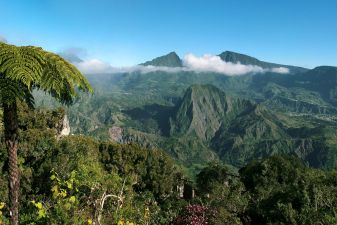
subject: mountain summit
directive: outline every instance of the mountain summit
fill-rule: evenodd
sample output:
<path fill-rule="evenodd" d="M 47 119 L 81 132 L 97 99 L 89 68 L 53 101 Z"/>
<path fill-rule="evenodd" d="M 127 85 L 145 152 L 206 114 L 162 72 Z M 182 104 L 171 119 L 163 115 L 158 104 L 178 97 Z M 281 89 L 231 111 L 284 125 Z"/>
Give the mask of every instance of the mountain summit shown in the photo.
<path fill-rule="evenodd" d="M 270 69 L 274 68 L 283 67 L 287 68 L 293 73 L 303 72 L 307 71 L 307 69 L 299 67 L 286 65 L 279 64 L 262 61 L 256 58 L 247 55 L 234 52 L 230 51 L 226 51 L 218 55 L 223 61 L 227 62 L 236 63 L 240 63 L 244 65 L 253 65 L 261 67 L 265 69 Z"/>
<path fill-rule="evenodd" d="M 246 65 L 255 65 L 263 67 L 267 67 L 266 63 L 262 62 L 259 60 L 253 57 L 246 55 L 230 51 L 226 51 L 222 53 L 219 56 L 222 60 L 226 62 L 239 63 Z"/>
<path fill-rule="evenodd" d="M 150 61 L 148 61 L 140 65 L 149 66 L 157 66 L 174 67 L 182 67 L 182 61 L 179 57 L 175 52 L 170 52 L 169 54 L 162 56 L 156 58 Z"/>

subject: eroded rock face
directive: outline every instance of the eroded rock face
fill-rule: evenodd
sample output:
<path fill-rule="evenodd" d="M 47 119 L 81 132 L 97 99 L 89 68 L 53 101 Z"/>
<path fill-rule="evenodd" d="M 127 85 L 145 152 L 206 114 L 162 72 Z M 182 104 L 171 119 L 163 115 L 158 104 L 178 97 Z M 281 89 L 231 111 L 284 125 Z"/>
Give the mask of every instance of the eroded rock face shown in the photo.
<path fill-rule="evenodd" d="M 68 116 L 65 114 L 63 118 L 63 119 L 60 131 L 58 136 L 60 137 L 63 136 L 68 136 L 70 133 L 70 126 Z"/>
<path fill-rule="evenodd" d="M 120 127 L 114 126 L 110 128 L 109 127 L 109 132 L 110 138 L 111 140 L 116 142 L 121 143 L 123 142 L 123 129 Z"/>

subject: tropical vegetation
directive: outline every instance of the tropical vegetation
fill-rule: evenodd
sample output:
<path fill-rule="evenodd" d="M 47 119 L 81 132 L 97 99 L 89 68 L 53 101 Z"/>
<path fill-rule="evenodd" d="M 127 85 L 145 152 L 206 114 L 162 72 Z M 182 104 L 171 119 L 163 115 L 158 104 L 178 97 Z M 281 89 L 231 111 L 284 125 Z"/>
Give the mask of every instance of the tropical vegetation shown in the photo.
<path fill-rule="evenodd" d="M 0 43 L 0 93 L 2 108 L 0 114 L 0 224 L 77 224 L 156 225 L 160 224 L 187 225 L 254 225 L 289 224 L 296 225 L 337 224 L 337 179 L 336 92 L 336 67 L 321 67 L 310 70 L 304 68 L 267 63 L 248 56 L 231 52 L 225 52 L 219 55 L 224 61 L 256 65 L 266 69 L 281 66 L 289 69 L 289 74 L 278 74 L 270 72 L 232 77 L 214 73 L 196 73 L 191 71 L 169 72 L 158 71 L 149 73 L 136 72 L 110 75 L 92 75 L 87 78 L 95 89 L 95 94 L 78 92 L 92 90 L 86 78 L 71 64 L 57 55 L 35 47 L 18 47 Z M 147 66 L 180 67 L 183 63 L 174 52 L 143 64 Z M 70 135 L 62 131 L 66 128 L 68 117 L 70 121 Z M 55 102 L 54 97 L 62 103 L 73 103 L 68 106 Z"/>

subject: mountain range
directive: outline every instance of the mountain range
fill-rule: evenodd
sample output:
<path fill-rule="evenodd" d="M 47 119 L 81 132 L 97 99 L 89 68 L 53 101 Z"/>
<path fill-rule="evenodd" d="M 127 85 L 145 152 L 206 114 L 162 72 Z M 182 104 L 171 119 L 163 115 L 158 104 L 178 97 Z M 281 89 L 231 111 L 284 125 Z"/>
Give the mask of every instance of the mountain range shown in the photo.
<path fill-rule="evenodd" d="M 170 72 L 157 70 L 145 73 L 138 71 L 110 74 L 91 74 L 87 76 L 95 90 L 95 95 L 83 95 L 68 110 L 72 132 L 125 143 L 134 142 L 147 147 L 164 149 L 178 161 L 187 166 L 206 163 L 213 160 L 220 160 L 238 168 L 253 160 L 276 154 L 295 154 L 311 166 L 325 168 L 337 168 L 337 137 L 335 132 L 337 124 L 337 67 L 323 66 L 311 69 L 265 62 L 249 56 L 229 51 L 217 55 L 224 61 L 237 64 L 257 66 L 267 70 L 260 73 L 248 73 L 237 77 L 214 72 L 181 70 Z M 174 51 L 164 56 L 159 57 L 141 64 L 142 66 L 165 67 L 183 67 L 183 61 Z M 36 91 L 36 99 L 39 106 L 57 106 L 54 102 Z M 278 67 L 287 68 L 289 73 L 277 73 L 270 69 Z"/>

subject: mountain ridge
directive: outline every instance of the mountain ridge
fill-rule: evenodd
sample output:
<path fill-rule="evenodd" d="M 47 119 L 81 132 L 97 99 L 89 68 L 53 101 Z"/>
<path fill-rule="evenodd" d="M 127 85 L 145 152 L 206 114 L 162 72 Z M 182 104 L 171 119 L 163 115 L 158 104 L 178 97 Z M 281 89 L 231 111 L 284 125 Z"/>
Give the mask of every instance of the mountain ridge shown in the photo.
<path fill-rule="evenodd" d="M 292 118 L 284 114 L 279 115 L 262 105 L 251 102 L 251 101 L 228 95 L 224 92 L 212 85 L 191 85 L 186 91 L 180 102 L 176 104 L 175 108 L 165 120 L 169 120 L 170 132 L 168 136 L 162 136 L 155 133 L 138 132 L 135 130 L 127 130 L 132 132 L 126 133 L 127 141 L 136 142 L 140 144 L 145 143 L 148 148 L 150 143 L 154 146 L 164 149 L 174 156 L 180 161 L 189 165 L 195 163 L 204 163 L 216 159 L 221 160 L 226 163 L 239 167 L 253 160 L 279 153 L 295 154 L 313 166 L 324 165 L 326 158 L 322 159 L 320 154 L 322 145 L 325 148 L 332 148 L 326 154 L 331 155 L 335 154 L 333 148 L 329 142 L 334 143 L 334 136 L 327 136 L 328 138 L 321 139 L 321 135 L 327 135 L 324 133 L 320 134 L 314 124 L 309 121 L 305 121 L 308 127 L 303 127 L 301 118 Z M 143 120 L 143 127 L 148 125 L 150 120 Z M 328 127 L 334 128 L 337 124 L 332 124 L 326 123 Z"/>
<path fill-rule="evenodd" d="M 289 69 L 291 73 L 295 73 L 304 72 L 308 70 L 308 69 L 300 67 L 289 65 L 285 65 L 274 63 L 273 63 L 262 61 L 254 57 L 247 55 L 231 51 L 224 51 L 218 55 L 223 61 L 227 62 L 236 63 L 240 63 L 244 65 L 254 65 L 259 66 L 265 69 L 269 69 L 281 67 L 284 67 Z"/>
<path fill-rule="evenodd" d="M 289 69 L 291 73 L 295 73 L 304 72 L 308 70 L 307 68 L 300 67 L 288 65 L 284 65 L 275 63 L 273 63 L 262 61 L 254 57 L 247 55 L 231 51 L 225 51 L 217 55 L 225 62 L 230 62 L 235 64 L 239 63 L 245 65 L 253 65 L 261 67 L 265 69 L 270 69 L 275 68 L 284 67 Z M 158 57 L 157 57 L 153 59 L 140 64 L 140 65 L 147 66 L 153 66 L 174 67 L 182 67 L 183 63 L 182 59 L 178 56 L 176 52 L 173 51 L 169 53 Z"/>

